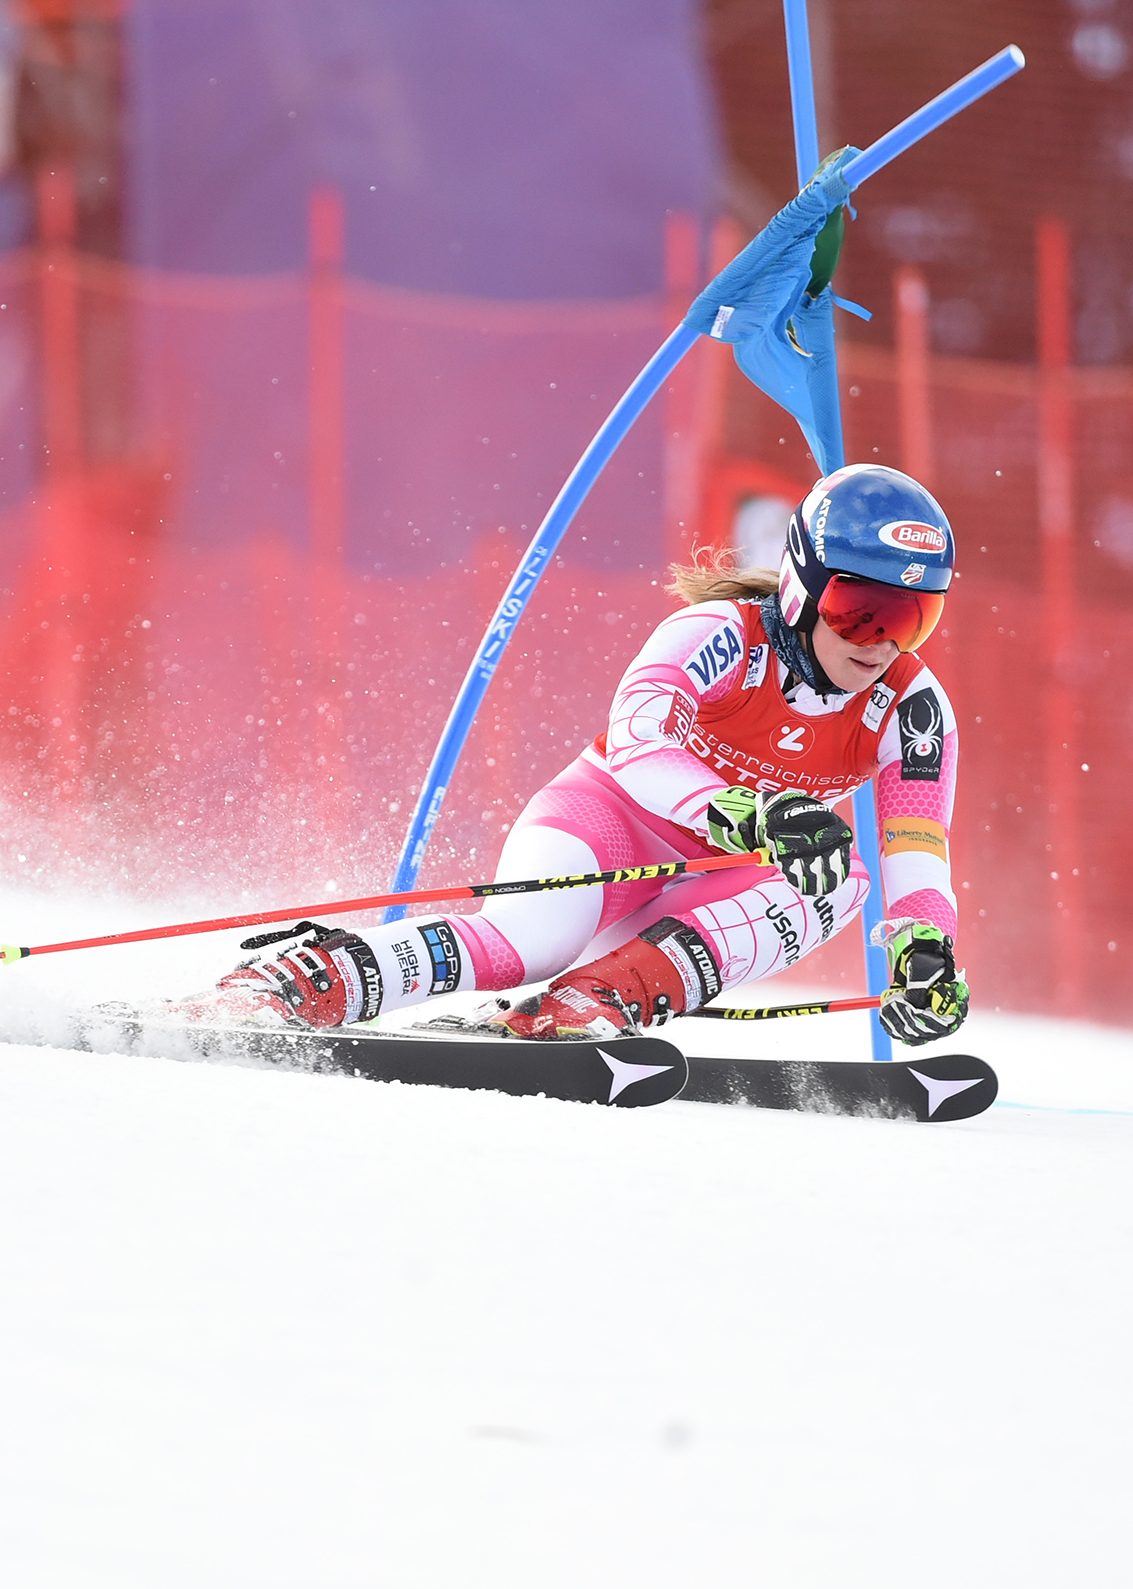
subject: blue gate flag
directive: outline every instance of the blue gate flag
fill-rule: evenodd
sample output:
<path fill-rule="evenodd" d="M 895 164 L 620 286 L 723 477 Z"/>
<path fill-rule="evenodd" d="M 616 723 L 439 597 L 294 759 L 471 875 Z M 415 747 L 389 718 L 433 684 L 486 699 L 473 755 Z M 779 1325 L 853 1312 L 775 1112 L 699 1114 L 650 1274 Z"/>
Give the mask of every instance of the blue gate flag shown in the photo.
<path fill-rule="evenodd" d="M 828 284 L 813 299 L 808 292 L 816 239 L 829 217 L 847 202 L 851 190 L 841 171 L 860 151 L 848 147 L 769 222 L 748 246 L 697 296 L 683 323 L 699 333 L 732 344 L 739 368 L 758 388 L 797 420 L 823 475 L 843 464 L 841 426 L 838 412 L 832 290 Z"/>
<path fill-rule="evenodd" d="M 1024 66 L 1021 51 L 1011 45 L 861 152 L 849 148 L 833 159 L 697 299 L 683 322 L 668 337 L 603 423 L 549 510 L 509 587 L 462 685 L 422 786 L 398 864 L 394 887 L 400 891 L 412 888 L 451 778 L 494 667 L 539 579 L 579 507 L 626 432 L 701 334 L 734 343 L 740 369 L 798 421 L 823 474 L 843 464 L 832 307 L 838 302 L 827 285 L 813 300 L 807 292 L 814 242 L 824 222 L 853 189 L 951 116 Z M 800 181 L 817 143 L 804 0 L 785 0 Z M 867 796 L 859 790 L 854 807 L 860 824 Z M 803 115 L 796 96 L 800 87 L 809 106 Z M 885 1035 L 875 1016 L 875 1044 Z"/>

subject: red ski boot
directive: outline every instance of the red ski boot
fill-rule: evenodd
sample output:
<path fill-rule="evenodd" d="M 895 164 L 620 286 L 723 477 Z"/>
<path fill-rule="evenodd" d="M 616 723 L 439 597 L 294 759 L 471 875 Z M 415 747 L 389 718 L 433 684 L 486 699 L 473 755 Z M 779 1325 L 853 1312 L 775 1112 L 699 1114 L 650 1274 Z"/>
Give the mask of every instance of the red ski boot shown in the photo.
<path fill-rule="evenodd" d="M 276 1022 L 311 1029 L 331 1028 L 377 1016 L 381 1002 L 381 979 L 373 950 L 359 936 L 347 931 L 306 922 L 284 932 L 267 933 L 243 946 L 258 949 L 273 946 L 271 954 L 255 956 L 221 978 L 215 990 L 202 998 L 196 1019 L 213 1015 L 222 1020 L 270 1024 Z"/>
<path fill-rule="evenodd" d="M 637 1033 L 700 1006 L 721 990 L 720 974 L 708 945 L 694 929 L 672 918 L 666 918 L 609 954 L 554 979 L 545 993 L 532 996 L 488 1018 L 491 1026 L 507 1035 L 528 1039 L 602 1039 Z"/>

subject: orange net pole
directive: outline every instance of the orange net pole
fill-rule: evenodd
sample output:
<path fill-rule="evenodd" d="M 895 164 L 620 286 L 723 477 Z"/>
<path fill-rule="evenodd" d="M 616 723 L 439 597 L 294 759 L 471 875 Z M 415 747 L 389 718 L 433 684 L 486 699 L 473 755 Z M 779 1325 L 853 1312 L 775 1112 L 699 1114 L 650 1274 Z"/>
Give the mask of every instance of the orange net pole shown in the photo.
<path fill-rule="evenodd" d="M 934 471 L 929 370 L 928 292 L 923 273 L 914 267 L 902 265 L 894 273 L 896 386 L 901 467 L 916 479 L 931 485 Z"/>
<path fill-rule="evenodd" d="M 1081 768 L 1076 729 L 1075 645 L 1080 630 L 1074 552 L 1073 491 L 1073 418 L 1069 386 L 1072 340 L 1072 320 L 1069 241 L 1065 225 L 1054 217 L 1040 221 L 1036 238 L 1039 387 L 1038 496 L 1042 589 L 1043 635 L 1051 665 L 1044 695 L 1044 785 L 1049 815 L 1048 850 L 1059 887 L 1053 933 L 1056 1007 L 1065 1012 L 1081 1011 L 1084 929 L 1081 888 L 1082 830 L 1080 807 Z"/>

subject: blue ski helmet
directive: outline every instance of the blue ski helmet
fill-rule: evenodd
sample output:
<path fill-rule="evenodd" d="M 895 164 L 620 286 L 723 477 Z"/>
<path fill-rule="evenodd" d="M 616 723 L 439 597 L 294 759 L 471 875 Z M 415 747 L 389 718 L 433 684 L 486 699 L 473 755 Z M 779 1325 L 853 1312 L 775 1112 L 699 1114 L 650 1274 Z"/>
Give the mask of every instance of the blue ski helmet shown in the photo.
<path fill-rule="evenodd" d="M 948 589 L 955 559 L 954 535 L 942 508 L 925 488 L 904 473 L 883 465 L 856 464 L 843 467 L 818 481 L 791 516 L 780 572 L 779 596 L 785 620 L 793 628 L 810 624 L 835 575 L 937 597 Z M 941 601 L 924 604 L 940 610 Z"/>

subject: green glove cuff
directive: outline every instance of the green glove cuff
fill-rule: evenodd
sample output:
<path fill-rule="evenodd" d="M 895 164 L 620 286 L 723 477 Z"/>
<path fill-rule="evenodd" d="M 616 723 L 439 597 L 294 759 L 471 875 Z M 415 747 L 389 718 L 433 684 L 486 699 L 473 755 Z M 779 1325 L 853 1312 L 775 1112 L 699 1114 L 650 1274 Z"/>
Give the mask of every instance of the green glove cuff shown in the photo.
<path fill-rule="evenodd" d="M 755 817 L 759 807 L 759 796 L 753 791 L 742 786 L 733 786 L 720 791 L 710 802 L 706 818 L 709 839 L 713 845 L 728 852 L 742 852 L 750 847 L 741 842 L 737 843 L 737 834 L 741 824 Z"/>
<path fill-rule="evenodd" d="M 886 943 L 891 979 L 894 977 L 904 955 L 918 942 L 936 943 L 944 947 L 945 935 L 940 928 L 927 924 L 919 923 L 911 923 L 899 929 Z"/>

